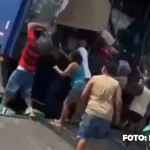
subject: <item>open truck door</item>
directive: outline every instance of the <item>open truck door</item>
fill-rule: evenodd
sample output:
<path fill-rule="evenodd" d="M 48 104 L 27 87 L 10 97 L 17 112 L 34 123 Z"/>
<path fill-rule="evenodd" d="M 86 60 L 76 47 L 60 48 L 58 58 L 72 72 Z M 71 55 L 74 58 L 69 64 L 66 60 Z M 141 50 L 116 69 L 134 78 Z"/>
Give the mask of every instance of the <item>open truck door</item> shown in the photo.
<path fill-rule="evenodd" d="M 23 24 L 28 11 L 29 7 L 32 2 L 32 0 L 1 0 L 0 3 L 0 52 L 1 56 L 5 55 L 6 56 L 4 59 L 4 64 L 0 63 L 0 93 L 3 93 L 3 87 L 7 81 L 8 77 L 9 68 L 6 61 L 6 64 L 5 62 L 5 58 L 8 57 L 8 58 L 12 57 L 12 53 L 14 45 L 16 42 L 16 40 Z M 3 60 L 2 58 L 1 60 Z M 2 73 L 3 71 L 3 75 Z"/>
<path fill-rule="evenodd" d="M 33 0 L 12 0 L 14 1 L 6 0 L 1 0 L 0 5 L 0 47 L 1 45 L 0 53 L 2 54 L 6 54 L 6 55 L 11 57 L 13 47 L 15 43 L 20 30 L 24 22 L 24 20 L 26 16 L 30 5 L 32 1 Z"/>
<path fill-rule="evenodd" d="M 36 150 L 34 149 L 41 150 L 57 150 L 61 149 L 68 150 L 74 150 L 74 148 L 53 131 L 48 129 L 48 128 L 43 126 L 39 123 L 38 122 L 34 122 L 25 118 L 18 118 L 21 116 L 11 116 L 10 118 L 5 116 L 0 113 L 0 120 L 1 118 L 0 127 L 1 137 L 0 144 L 0 148 L 3 150 L 14 149 L 18 150 L 23 149 Z M 26 16 L 30 5 L 32 1 L 33 0 L 1 0 L 0 3 L 0 44 L 1 50 L 0 48 L 0 53 L 5 55 L 9 57 L 9 58 L 12 57 L 12 52 L 17 39 L 20 32 Z M 16 136 L 17 138 L 17 143 L 16 140 Z"/>

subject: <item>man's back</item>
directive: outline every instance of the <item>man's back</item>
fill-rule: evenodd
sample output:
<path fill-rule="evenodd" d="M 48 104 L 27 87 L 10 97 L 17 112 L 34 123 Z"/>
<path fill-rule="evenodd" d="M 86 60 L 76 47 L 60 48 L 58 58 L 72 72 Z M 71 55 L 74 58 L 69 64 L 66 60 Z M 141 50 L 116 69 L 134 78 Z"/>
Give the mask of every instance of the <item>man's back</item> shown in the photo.
<path fill-rule="evenodd" d="M 92 78 L 91 77 L 91 73 L 89 67 L 88 58 L 88 54 L 87 50 L 83 47 L 79 47 L 77 50 L 79 51 L 83 59 L 82 65 L 83 65 L 85 73 L 85 77 L 88 79 Z"/>
<path fill-rule="evenodd" d="M 93 82 L 92 80 L 93 85 L 91 93 L 89 98 L 89 102 L 87 107 L 86 112 L 103 118 L 104 119 L 112 121 L 110 120 L 112 120 L 113 112 L 114 112 L 113 105 L 113 99 L 115 95 L 117 89 L 119 85 L 118 81 L 109 76 L 103 75 L 97 75 L 99 76 L 95 76 L 92 78 Z"/>
<path fill-rule="evenodd" d="M 147 107 L 150 101 L 150 91 L 145 85 L 142 93 L 140 96 L 136 96 L 132 102 L 130 106 L 130 110 L 135 112 L 139 114 L 144 117 L 144 116 L 146 112 Z"/>

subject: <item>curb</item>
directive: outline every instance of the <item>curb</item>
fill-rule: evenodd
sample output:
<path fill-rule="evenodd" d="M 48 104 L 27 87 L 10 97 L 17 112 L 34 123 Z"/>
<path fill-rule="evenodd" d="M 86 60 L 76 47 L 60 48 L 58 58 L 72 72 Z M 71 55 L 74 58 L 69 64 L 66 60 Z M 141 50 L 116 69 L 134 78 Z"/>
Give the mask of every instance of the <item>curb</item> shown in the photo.
<path fill-rule="evenodd" d="M 9 118 L 13 118 L 24 119 L 28 119 L 28 117 L 26 116 L 16 115 L 12 115 L 0 114 L 0 116 L 6 117 Z"/>
<path fill-rule="evenodd" d="M 38 120 L 40 124 L 41 124 L 54 132 L 59 136 L 60 136 L 67 142 L 74 147 L 76 147 L 77 139 L 76 140 L 76 135 L 75 135 L 67 130 L 68 129 L 63 129 L 61 130 L 57 129 L 49 123 L 49 121 L 45 119 L 41 120 Z"/>
<path fill-rule="evenodd" d="M 34 118 L 36 119 L 32 121 L 38 122 L 45 127 L 51 130 L 59 136 L 61 137 L 67 142 L 74 147 L 76 147 L 76 141 L 77 143 L 76 135 L 73 134 L 66 129 L 61 130 L 57 129 L 50 124 L 48 120 L 39 118 Z M 26 119 L 26 120 L 30 118 L 26 116 L 16 115 L 10 115 L 0 114 L 0 116 L 10 118 Z"/>

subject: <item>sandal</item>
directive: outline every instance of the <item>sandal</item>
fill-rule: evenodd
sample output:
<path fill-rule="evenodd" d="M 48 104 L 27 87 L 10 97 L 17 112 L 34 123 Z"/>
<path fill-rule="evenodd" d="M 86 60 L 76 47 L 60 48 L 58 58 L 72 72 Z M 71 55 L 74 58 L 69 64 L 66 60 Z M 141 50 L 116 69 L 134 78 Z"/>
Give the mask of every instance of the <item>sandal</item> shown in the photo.
<path fill-rule="evenodd" d="M 35 118 L 35 114 L 32 112 L 33 113 L 29 113 L 29 117 L 33 118 L 34 116 Z"/>
<path fill-rule="evenodd" d="M 59 120 L 52 120 L 54 121 L 50 121 L 50 124 L 54 127 L 58 129 L 62 129 L 63 127 Z"/>

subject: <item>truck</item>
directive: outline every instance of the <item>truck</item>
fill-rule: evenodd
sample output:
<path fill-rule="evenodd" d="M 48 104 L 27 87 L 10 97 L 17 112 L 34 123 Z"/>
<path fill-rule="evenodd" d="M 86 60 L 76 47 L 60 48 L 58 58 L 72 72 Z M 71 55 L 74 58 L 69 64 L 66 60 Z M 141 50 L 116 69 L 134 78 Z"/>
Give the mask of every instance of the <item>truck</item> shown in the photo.
<path fill-rule="evenodd" d="M 20 56 L 21 52 L 26 40 L 26 28 L 27 24 L 30 20 L 34 21 L 42 19 L 44 20 L 53 15 L 60 7 L 62 3 L 62 0 L 1 0 L 0 5 L 0 53 L 1 57 L 0 70 L 0 84 L 2 87 L 5 86 L 9 76 L 17 62 Z M 1 150 L 15 149 L 18 150 L 22 149 L 25 150 L 45 150 L 75 150 L 75 146 L 77 141 L 76 137 L 78 126 L 68 125 L 63 131 L 59 131 L 51 126 L 48 119 L 39 119 L 35 121 L 30 121 L 27 117 L 18 115 L 4 115 L 0 113 L 0 131 L 1 135 L 0 142 L 0 146 Z M 106 140 L 98 141 L 97 140 L 96 145 L 92 140 L 89 145 L 89 149 L 93 149 L 97 150 L 97 144 L 99 145 L 99 149 L 106 150 L 120 150 L 126 149 L 123 143 L 120 139 L 122 134 L 116 130 L 112 130 L 113 136 Z M 110 10 L 110 6 L 108 2 L 102 0 L 103 2 L 107 2 L 105 6 L 106 16 L 101 18 L 105 18 L 105 19 L 100 27 L 98 22 L 89 26 L 89 23 L 85 28 L 85 23 L 82 27 L 82 22 L 69 22 L 64 16 L 64 21 L 61 17 L 58 21 L 58 23 L 75 27 L 79 27 L 87 29 L 92 29 L 98 31 L 106 26 Z M 0 89 L 0 94 L 3 94 L 4 90 Z M 67 12 L 70 10 L 68 8 Z"/>
<path fill-rule="evenodd" d="M 4 60 L 0 64 L 1 71 L 0 73 L 1 79 L 0 83 L 2 88 L 4 86 L 4 82 L 7 82 L 10 73 L 14 68 L 10 65 L 16 62 L 17 62 L 26 39 L 26 25 L 29 19 L 33 19 L 31 18 L 41 12 L 42 6 L 46 4 L 49 0 L 44 0 L 40 1 L 36 0 L 32 1 L 33 0 L 12 0 L 14 1 L 6 0 L 2 0 L 0 3 L 0 52 L 1 56 Z M 60 136 L 48 128 L 44 122 L 43 123 L 32 121 L 24 116 L 20 116 L 5 114 L 1 111 L 0 116 L 0 125 L 1 139 L 0 146 L 2 150 L 14 149 L 18 150 L 22 149 L 39 150 L 57 150 L 61 149 L 68 150 L 74 150 L 74 147 L 66 141 Z M 56 5 L 60 4 L 59 1 L 53 1 L 53 3 L 49 6 Z M 1 94 L 4 92 L 1 88 Z M 34 14 L 33 13 L 33 8 L 34 10 Z"/>

